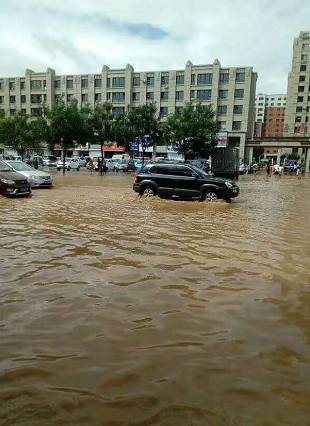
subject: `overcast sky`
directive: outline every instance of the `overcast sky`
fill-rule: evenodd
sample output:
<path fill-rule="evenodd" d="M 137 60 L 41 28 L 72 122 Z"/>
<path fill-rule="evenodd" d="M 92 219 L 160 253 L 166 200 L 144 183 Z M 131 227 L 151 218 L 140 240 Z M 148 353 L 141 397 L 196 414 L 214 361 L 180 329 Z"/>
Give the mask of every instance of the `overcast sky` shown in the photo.
<path fill-rule="evenodd" d="M 287 75 L 291 65 L 293 39 L 302 30 L 310 30 L 310 1 L 302 0 L 116 0 L 0 0 L 0 76 L 23 76 L 26 68 L 42 71 L 49 67 L 55 69 L 58 74 L 89 73 L 100 73 L 103 63 L 112 68 L 124 67 L 128 62 L 138 71 L 176 69 L 183 69 L 188 58 L 195 64 L 212 63 L 217 57 L 223 66 L 253 66 L 258 75 L 257 92 L 276 93 L 285 93 L 287 88 Z"/>

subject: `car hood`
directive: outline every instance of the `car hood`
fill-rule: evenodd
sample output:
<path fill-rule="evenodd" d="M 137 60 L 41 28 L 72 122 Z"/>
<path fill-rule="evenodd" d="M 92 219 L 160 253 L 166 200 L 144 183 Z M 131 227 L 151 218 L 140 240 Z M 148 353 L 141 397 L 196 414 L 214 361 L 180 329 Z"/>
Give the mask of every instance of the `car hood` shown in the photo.
<path fill-rule="evenodd" d="M 4 172 L 0 171 L 0 179 L 8 179 L 16 181 L 17 180 L 25 180 L 25 176 L 20 173 L 14 171 Z"/>
<path fill-rule="evenodd" d="M 28 170 L 26 171 L 21 171 L 17 172 L 24 176 L 28 178 L 28 177 L 32 176 L 41 177 L 50 177 L 50 175 L 48 173 L 37 170 Z"/>

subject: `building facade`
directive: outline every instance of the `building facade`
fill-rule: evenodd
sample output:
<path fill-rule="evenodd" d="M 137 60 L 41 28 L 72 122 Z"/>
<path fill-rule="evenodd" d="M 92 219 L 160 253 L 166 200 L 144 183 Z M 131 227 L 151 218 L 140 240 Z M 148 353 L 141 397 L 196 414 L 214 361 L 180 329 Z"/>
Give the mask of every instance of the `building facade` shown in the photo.
<path fill-rule="evenodd" d="M 265 112 L 265 116 L 263 126 L 262 137 L 282 137 L 284 130 L 285 115 L 286 107 L 276 107 L 270 106 L 272 107 L 266 107 Z"/>
<path fill-rule="evenodd" d="M 228 68 L 222 68 L 219 61 L 215 60 L 213 64 L 205 65 L 194 65 L 188 60 L 185 69 L 169 71 L 135 72 L 134 68 L 129 64 L 123 69 L 111 69 L 107 66 L 102 67 L 101 73 L 95 74 L 73 75 L 57 75 L 55 71 L 49 68 L 45 73 L 37 73 L 27 69 L 24 77 L 16 77 L 0 78 L 0 109 L 4 109 L 6 115 L 14 115 L 18 110 L 33 117 L 40 116 L 44 105 L 51 107 L 61 98 L 68 103 L 77 98 L 79 105 L 89 105 L 93 108 L 97 102 L 112 102 L 115 114 L 121 114 L 129 108 L 149 103 L 155 103 L 159 116 L 163 119 L 169 115 L 182 109 L 186 103 L 191 102 L 206 105 L 211 104 L 214 108 L 221 125 L 222 130 L 228 132 L 228 140 L 240 147 L 240 158 L 244 157 L 245 139 L 253 137 L 255 113 L 255 96 L 257 75 L 252 67 Z"/>
<path fill-rule="evenodd" d="M 294 41 L 293 48 L 292 70 L 289 74 L 288 79 L 287 103 L 284 130 L 284 135 L 292 137 L 293 136 L 302 137 L 300 136 L 310 137 L 310 127 L 309 123 L 310 111 L 310 31 L 302 31 Z"/>
<path fill-rule="evenodd" d="M 277 108 L 278 107 L 286 107 L 287 98 L 287 94 L 264 94 L 260 93 L 256 95 L 255 102 L 255 112 L 256 114 L 255 119 L 256 123 L 264 123 L 265 119 L 265 112 L 266 108 L 273 107 Z"/>

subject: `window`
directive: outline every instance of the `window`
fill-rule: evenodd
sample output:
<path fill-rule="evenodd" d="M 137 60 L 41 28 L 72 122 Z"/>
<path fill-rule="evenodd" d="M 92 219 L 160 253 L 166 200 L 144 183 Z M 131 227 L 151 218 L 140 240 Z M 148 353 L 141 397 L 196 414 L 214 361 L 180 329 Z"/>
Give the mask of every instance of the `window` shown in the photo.
<path fill-rule="evenodd" d="M 296 112 L 302 112 L 303 109 L 302 106 L 297 106 L 296 108 Z"/>
<path fill-rule="evenodd" d="M 244 89 L 236 89 L 235 92 L 235 98 L 241 99 L 244 98 Z"/>
<path fill-rule="evenodd" d="M 41 103 L 42 101 L 42 96 L 38 94 L 35 94 L 31 95 L 31 103 L 34 104 Z"/>
<path fill-rule="evenodd" d="M 0 104 L 3 104 L 3 101 L 4 97 L 2 96 L 0 96 Z"/>
<path fill-rule="evenodd" d="M 10 109 L 10 115 L 15 115 L 16 111 L 15 109 Z"/>
<path fill-rule="evenodd" d="M 222 99 L 227 99 L 228 97 L 228 90 L 219 90 L 219 98 Z"/>
<path fill-rule="evenodd" d="M 154 92 L 147 92 L 146 95 L 146 100 L 149 101 L 153 101 L 154 99 Z"/>
<path fill-rule="evenodd" d="M 281 103 L 278 103 L 277 106 L 281 106 Z"/>
<path fill-rule="evenodd" d="M 233 110 L 234 114 L 242 114 L 243 112 L 243 105 L 234 105 L 234 109 Z"/>
<path fill-rule="evenodd" d="M 176 100 L 181 101 L 183 101 L 184 97 L 184 91 L 176 91 Z"/>
<path fill-rule="evenodd" d="M 161 73 L 161 85 L 169 85 L 169 73 Z"/>
<path fill-rule="evenodd" d="M 307 105 L 306 112 L 309 112 L 310 107 L 308 106 Z"/>
<path fill-rule="evenodd" d="M 226 129 L 226 121 L 221 121 L 219 122 L 220 128 L 223 129 L 221 130 Z"/>
<path fill-rule="evenodd" d="M 309 117 L 307 115 L 305 121 L 306 122 L 310 121 L 309 120 Z"/>
<path fill-rule="evenodd" d="M 297 102 L 303 102 L 303 98 L 304 100 L 303 96 L 298 96 L 297 98 Z"/>
<path fill-rule="evenodd" d="M 107 78 L 107 87 L 110 88 L 111 86 L 111 79 L 109 78 Z"/>
<path fill-rule="evenodd" d="M 295 122 L 301 122 L 301 116 L 296 116 L 295 118 Z"/>
<path fill-rule="evenodd" d="M 4 82 L 0 81 L 0 90 L 3 90 L 3 83 Z"/>
<path fill-rule="evenodd" d="M 270 106 L 274 106 L 274 105 L 273 101 L 271 104 L 270 102 Z"/>
<path fill-rule="evenodd" d="M 161 93 L 161 100 L 168 100 L 168 92 L 166 91 L 162 92 Z"/>
<path fill-rule="evenodd" d="M 101 88 L 102 86 L 102 79 L 100 78 L 96 78 L 95 81 L 95 88 Z"/>
<path fill-rule="evenodd" d="M 300 68 L 300 72 L 302 72 L 306 71 L 307 67 L 306 65 L 301 65 Z"/>
<path fill-rule="evenodd" d="M 112 87 L 118 87 L 116 88 L 120 87 L 121 88 L 125 87 L 125 77 L 113 77 L 112 80 Z"/>
<path fill-rule="evenodd" d="M 210 100 L 211 98 L 212 92 L 213 91 L 209 89 L 207 90 L 197 90 L 197 99 L 202 100 Z"/>
<path fill-rule="evenodd" d="M 26 115 L 26 109 L 24 108 L 21 109 L 21 114 L 24 115 Z"/>
<path fill-rule="evenodd" d="M 227 113 L 227 105 L 219 105 L 218 108 L 218 115 L 226 115 Z"/>
<path fill-rule="evenodd" d="M 160 116 L 163 117 L 167 116 L 168 114 L 168 107 L 161 107 L 160 110 Z"/>
<path fill-rule="evenodd" d="M 102 100 L 102 96 L 101 93 L 95 93 L 95 102 L 100 102 Z"/>
<path fill-rule="evenodd" d="M 149 86 L 153 86 L 154 84 L 154 77 L 153 75 L 149 75 L 148 77 L 147 75 L 147 85 Z"/>
<path fill-rule="evenodd" d="M 301 62 L 303 63 L 307 62 L 308 58 L 308 55 L 306 54 L 302 54 L 301 57 Z"/>
<path fill-rule="evenodd" d="M 55 80 L 54 83 L 54 87 L 55 89 L 59 89 L 61 86 L 61 81 L 59 80 Z"/>
<path fill-rule="evenodd" d="M 176 77 L 176 84 L 179 85 L 184 85 L 184 75 L 183 73 L 181 74 L 177 74 Z"/>
<path fill-rule="evenodd" d="M 299 82 L 305 82 L 305 80 L 306 76 L 304 75 L 303 75 L 299 77 Z"/>
<path fill-rule="evenodd" d="M 9 82 L 9 90 L 15 90 L 15 82 Z"/>
<path fill-rule="evenodd" d="M 263 97 L 259 97 L 259 101 L 263 101 L 265 99 Z"/>
<path fill-rule="evenodd" d="M 10 99 L 10 103 L 15 103 L 15 96 L 10 96 L 9 101 Z"/>
<path fill-rule="evenodd" d="M 88 102 L 88 94 L 82 94 L 81 96 L 81 100 L 84 104 L 84 102 Z"/>
<path fill-rule="evenodd" d="M 263 106 L 265 104 L 261 103 L 258 103 L 258 106 Z"/>
<path fill-rule="evenodd" d="M 25 89 L 25 81 L 21 81 L 20 84 L 20 89 L 23 90 Z"/>
<path fill-rule="evenodd" d="M 107 95 L 107 100 L 110 101 L 111 99 L 111 92 L 108 92 Z"/>
<path fill-rule="evenodd" d="M 304 92 L 305 87 L 303 86 L 299 86 L 298 88 L 298 92 Z"/>
<path fill-rule="evenodd" d="M 133 86 L 138 87 L 136 86 L 140 86 L 140 76 L 134 76 L 133 79 Z"/>
<path fill-rule="evenodd" d="M 31 80 L 30 85 L 31 90 L 38 90 L 42 89 L 42 81 L 40 80 Z"/>
<path fill-rule="evenodd" d="M 184 107 L 180 106 L 176 106 L 175 108 L 175 112 L 177 113 L 181 113 L 182 112 Z"/>
<path fill-rule="evenodd" d="M 125 107 L 113 107 L 112 110 L 114 116 L 119 116 L 125 113 Z"/>
<path fill-rule="evenodd" d="M 88 88 L 88 79 L 86 78 L 82 78 L 81 81 L 81 87 L 84 88 Z"/>
<path fill-rule="evenodd" d="M 74 98 L 73 94 L 67 94 L 67 102 L 71 102 L 75 99 Z"/>
<path fill-rule="evenodd" d="M 31 108 L 31 116 L 41 116 L 42 114 L 42 108 Z"/>
<path fill-rule="evenodd" d="M 241 121 L 233 121 L 232 126 L 232 130 L 241 130 Z"/>
<path fill-rule="evenodd" d="M 191 76 L 191 84 L 196 84 L 196 76 L 197 75 L 193 74 Z"/>
<path fill-rule="evenodd" d="M 236 75 L 236 82 L 244 82 L 245 80 L 245 72 L 237 72 Z"/>
<path fill-rule="evenodd" d="M 190 98 L 193 99 L 195 98 L 195 90 L 191 90 L 190 93 Z"/>
<path fill-rule="evenodd" d="M 140 92 L 133 92 L 132 97 L 133 95 L 132 100 L 135 101 L 140 101 Z"/>
<path fill-rule="evenodd" d="M 220 73 L 219 78 L 220 83 L 228 83 L 229 81 L 229 73 L 227 72 L 225 73 Z"/>
<path fill-rule="evenodd" d="M 56 104 L 62 101 L 62 95 L 58 94 L 56 94 L 55 97 L 55 102 Z"/>
<path fill-rule="evenodd" d="M 180 176 L 185 176 L 189 177 L 193 176 L 194 172 L 188 167 L 184 166 L 179 166 L 175 167 L 175 172 L 174 170 L 175 175 Z"/>
<path fill-rule="evenodd" d="M 67 89 L 73 89 L 73 79 L 68 79 L 66 83 L 67 83 Z"/>
<path fill-rule="evenodd" d="M 112 102 L 124 102 L 125 100 L 125 92 L 113 92 L 112 95 Z"/>
<path fill-rule="evenodd" d="M 213 76 L 211 73 L 206 73 L 204 74 L 198 74 L 197 77 L 197 85 L 205 85 L 212 84 L 212 80 Z"/>

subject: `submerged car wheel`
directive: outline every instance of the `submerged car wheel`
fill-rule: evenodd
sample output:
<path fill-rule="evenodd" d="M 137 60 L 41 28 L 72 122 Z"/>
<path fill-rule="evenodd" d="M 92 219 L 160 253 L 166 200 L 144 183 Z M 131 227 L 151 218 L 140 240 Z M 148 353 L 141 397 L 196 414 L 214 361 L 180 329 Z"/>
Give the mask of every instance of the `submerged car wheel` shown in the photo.
<path fill-rule="evenodd" d="M 146 197 L 153 197 L 155 195 L 155 191 L 153 187 L 149 186 L 145 186 L 141 191 L 140 195 Z"/>
<path fill-rule="evenodd" d="M 204 200 L 209 201 L 214 201 L 218 200 L 218 196 L 217 193 L 211 190 L 208 190 L 204 195 Z"/>

